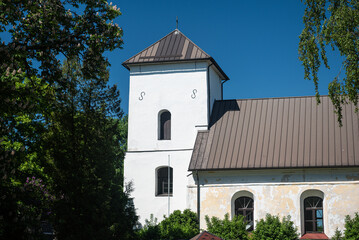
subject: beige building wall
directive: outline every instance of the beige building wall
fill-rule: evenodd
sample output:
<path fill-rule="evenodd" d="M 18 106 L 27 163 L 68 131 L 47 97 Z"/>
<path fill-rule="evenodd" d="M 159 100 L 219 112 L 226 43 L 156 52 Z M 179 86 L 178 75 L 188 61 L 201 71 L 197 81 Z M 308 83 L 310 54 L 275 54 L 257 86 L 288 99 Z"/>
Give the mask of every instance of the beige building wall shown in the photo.
<path fill-rule="evenodd" d="M 303 201 L 306 197 L 313 196 L 323 197 L 324 233 L 329 237 L 333 236 L 336 229 L 344 230 L 344 220 L 346 215 L 352 215 L 356 212 L 359 212 L 359 168 L 350 168 L 346 169 L 342 168 L 330 168 L 327 169 L 271 170 L 251 170 L 200 172 L 199 174 L 200 190 L 201 228 L 206 229 L 205 215 L 214 216 L 221 218 L 227 213 L 232 217 L 234 216 L 234 203 L 235 199 L 241 196 L 248 196 L 252 195 L 254 200 L 254 219 L 258 220 L 265 217 L 267 213 L 281 217 L 290 215 L 293 222 L 298 227 L 298 231 L 302 236 L 304 233 Z M 197 208 L 197 190 L 195 181 L 189 182 L 189 207 L 195 211 Z"/>

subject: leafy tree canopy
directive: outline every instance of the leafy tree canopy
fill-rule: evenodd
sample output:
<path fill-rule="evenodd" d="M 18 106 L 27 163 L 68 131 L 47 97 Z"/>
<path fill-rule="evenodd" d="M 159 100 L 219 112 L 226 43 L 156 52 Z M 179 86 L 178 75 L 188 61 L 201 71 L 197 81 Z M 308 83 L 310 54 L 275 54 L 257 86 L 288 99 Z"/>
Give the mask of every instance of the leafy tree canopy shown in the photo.
<path fill-rule="evenodd" d="M 315 88 L 318 104 L 319 102 L 318 82 L 319 84 L 318 72 L 322 62 L 327 69 L 331 68 L 329 67 L 326 50 L 329 45 L 333 50 L 337 49 L 344 58 L 342 64 L 342 68 L 345 72 L 345 77 L 340 79 L 340 71 L 329 85 L 329 95 L 335 107 L 337 114 L 339 123 L 341 124 L 342 114 L 342 105 L 350 102 L 354 104 L 358 111 L 359 89 L 359 17 L 359 1 L 355 0 L 301 0 L 305 3 L 306 7 L 303 19 L 305 26 L 300 36 L 299 51 L 300 59 L 303 64 L 305 72 L 305 79 L 314 80 Z"/>
<path fill-rule="evenodd" d="M 97 233 L 88 238 L 95 238 L 101 235 L 127 239 L 131 233 L 132 225 L 136 218 L 129 196 L 122 191 L 122 165 L 121 160 L 125 146 L 126 119 L 121 120 L 122 114 L 119 104 L 119 94 L 115 86 L 107 89 L 109 61 L 102 55 L 106 51 L 122 47 L 122 29 L 112 21 L 121 14 L 117 7 L 103 0 L 0 0 L 0 32 L 12 38 L 5 41 L 0 34 L 0 103 L 0 118 L 0 238 L 13 239 L 38 239 L 41 232 L 40 221 L 52 219 L 60 231 L 58 239 L 64 239 L 66 230 L 70 239 L 77 234 L 82 224 L 94 227 L 97 220 L 102 222 L 86 234 Z M 77 212 L 77 221 L 73 228 L 69 227 L 73 223 L 69 217 Z M 61 59 L 76 60 L 65 65 L 65 70 L 61 64 Z M 79 207 L 80 202 L 88 203 Z"/>

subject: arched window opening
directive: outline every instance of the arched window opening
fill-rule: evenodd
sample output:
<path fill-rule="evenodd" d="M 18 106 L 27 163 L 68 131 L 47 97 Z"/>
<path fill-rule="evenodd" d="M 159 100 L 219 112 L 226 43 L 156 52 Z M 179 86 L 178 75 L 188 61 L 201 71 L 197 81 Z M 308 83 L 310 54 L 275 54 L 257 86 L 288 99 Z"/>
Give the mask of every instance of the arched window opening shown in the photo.
<path fill-rule="evenodd" d="M 170 167 L 162 167 L 157 170 L 157 188 L 156 195 L 159 196 L 168 196 L 168 195 L 172 196 L 173 192 L 173 169 Z"/>
<path fill-rule="evenodd" d="M 305 212 L 304 213 L 305 231 L 306 233 L 310 233 L 317 232 L 322 233 L 324 232 L 323 215 L 323 199 L 319 197 L 315 197 L 311 196 L 304 199 L 304 208 Z"/>
<path fill-rule="evenodd" d="M 254 208 L 254 202 L 252 198 L 243 196 L 245 197 L 240 197 L 235 200 L 235 214 L 236 216 L 241 215 L 244 217 L 244 221 L 246 222 L 246 230 L 249 231 L 253 231 L 254 225 L 254 220 L 253 216 Z"/>
<path fill-rule="evenodd" d="M 164 111 L 160 113 L 159 118 L 159 140 L 170 140 L 171 138 L 171 113 L 168 111 Z"/>

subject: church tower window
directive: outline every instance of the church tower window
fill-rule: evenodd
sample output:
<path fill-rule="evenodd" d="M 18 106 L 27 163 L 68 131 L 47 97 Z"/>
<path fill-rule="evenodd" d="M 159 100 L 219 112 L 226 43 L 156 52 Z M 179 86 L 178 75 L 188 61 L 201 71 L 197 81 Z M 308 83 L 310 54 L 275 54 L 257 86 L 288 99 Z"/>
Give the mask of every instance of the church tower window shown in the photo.
<path fill-rule="evenodd" d="M 166 167 L 161 167 L 157 169 L 156 173 L 157 179 L 156 178 L 157 182 L 156 196 L 168 196 L 168 195 L 172 196 L 173 192 L 173 171 L 172 167 L 164 166 Z"/>
<path fill-rule="evenodd" d="M 165 110 L 166 111 L 161 111 L 159 115 L 159 140 L 170 140 L 171 138 L 171 114 L 169 111 Z"/>

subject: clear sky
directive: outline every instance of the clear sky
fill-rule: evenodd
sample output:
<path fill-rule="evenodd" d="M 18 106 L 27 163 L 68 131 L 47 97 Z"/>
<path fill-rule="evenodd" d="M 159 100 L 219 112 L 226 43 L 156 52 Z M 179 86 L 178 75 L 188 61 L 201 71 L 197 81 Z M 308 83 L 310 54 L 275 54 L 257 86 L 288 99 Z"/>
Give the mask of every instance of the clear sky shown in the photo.
<path fill-rule="evenodd" d="M 299 0 L 251 0 L 220 0 L 125 0 L 112 2 L 121 8 L 122 14 L 116 21 L 124 30 L 124 48 L 107 54 L 112 65 L 110 71 L 110 83 L 118 85 L 121 91 L 122 107 L 127 114 L 128 108 L 129 71 L 123 67 L 121 63 L 166 35 L 176 28 L 176 15 L 179 19 L 179 30 L 207 53 L 213 57 L 231 80 L 224 84 L 224 99 L 258 98 L 271 97 L 302 96 L 310 96 L 315 94 L 313 82 L 304 79 L 304 70 L 298 58 L 298 50 L 299 36 L 303 28 L 304 4 Z M 339 72 L 341 62 L 339 56 L 330 50 L 329 63 L 333 69 L 329 70 L 322 68 L 320 72 L 320 93 L 326 96 L 328 84 Z"/>

